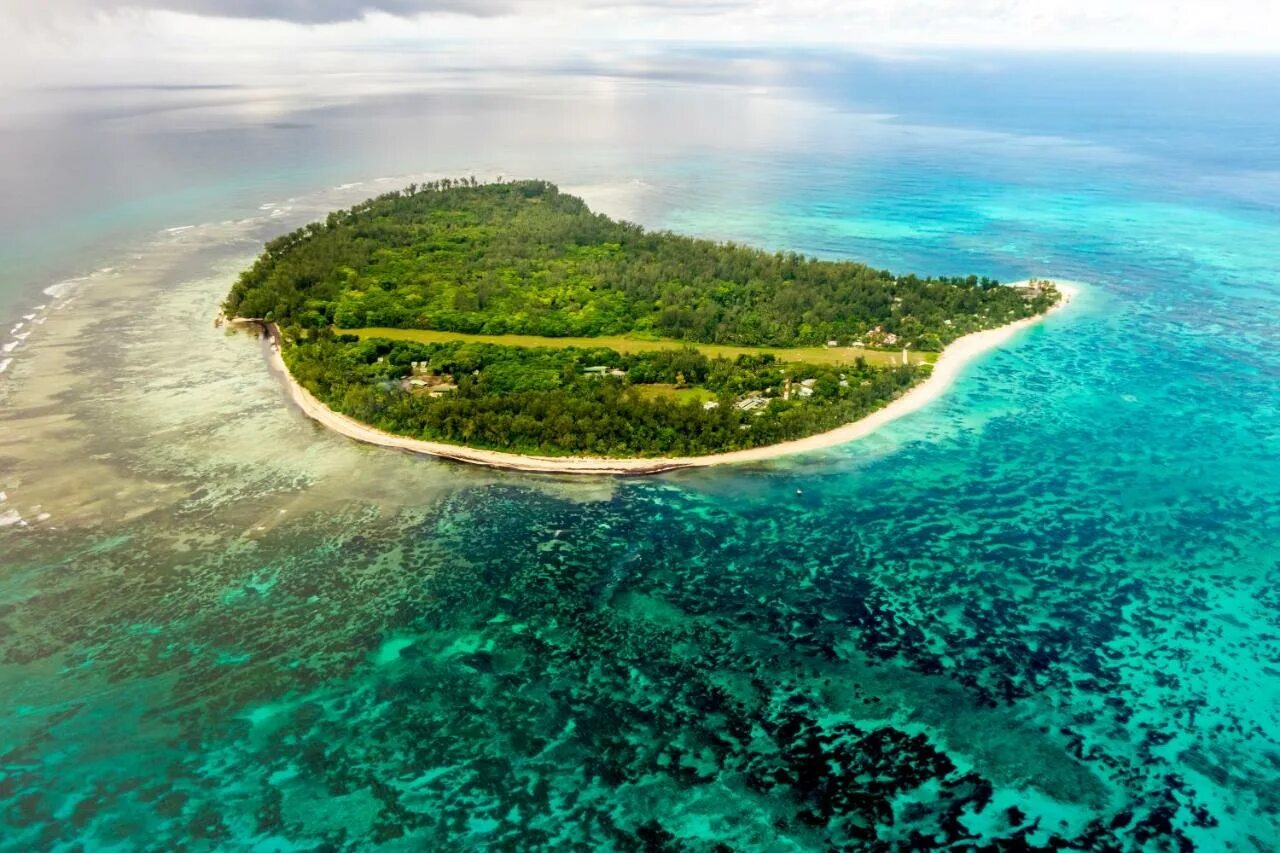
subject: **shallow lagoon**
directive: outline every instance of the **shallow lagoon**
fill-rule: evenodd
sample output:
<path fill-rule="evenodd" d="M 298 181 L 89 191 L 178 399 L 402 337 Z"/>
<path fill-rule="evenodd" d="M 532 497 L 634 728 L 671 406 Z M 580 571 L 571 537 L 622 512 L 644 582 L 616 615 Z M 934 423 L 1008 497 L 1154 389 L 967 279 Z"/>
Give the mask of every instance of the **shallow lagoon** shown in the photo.
<path fill-rule="evenodd" d="M 228 282 L 268 235 L 411 176 L 406 155 L 334 147 L 291 178 L 269 163 L 273 186 L 214 187 L 162 226 L 138 219 L 116 246 L 86 245 L 83 271 L 112 267 L 52 296 L 38 292 L 65 277 L 52 261 L 6 285 L 14 321 L 45 304 L 0 381 L 0 516 L 22 519 L 0 529 L 0 844 L 17 850 L 71 843 L 286 849 L 383 843 L 394 848 L 711 846 L 806 850 L 876 840 L 888 847 L 1019 839 L 1031 844 L 1275 847 L 1278 761 L 1280 504 L 1277 208 L 1257 188 L 1275 168 L 1262 144 L 1280 131 L 1255 116 L 1212 146 L 1177 105 L 1150 102 L 1146 134 L 1062 125 L 1009 94 L 1006 114 L 975 129 L 904 87 L 898 119 L 871 118 L 818 86 L 771 92 L 637 81 L 620 88 L 576 87 L 560 108 L 521 92 L 469 105 L 456 137 L 416 157 L 418 169 L 542 174 L 610 212 L 658 226 L 866 260 L 892 268 L 1018 276 L 1051 273 L 1092 283 L 1076 306 L 972 367 L 945 399 L 855 445 L 749 469 L 697 472 L 638 481 L 559 480 L 482 471 L 349 444 L 288 410 L 253 338 L 213 327 Z M 698 98 L 708 119 L 679 140 L 668 122 Z M 585 140 L 564 116 L 594 104 L 600 119 Z M 403 120 L 444 129 L 436 95 Z M 339 133 L 353 113 L 339 110 L 299 121 Z"/>

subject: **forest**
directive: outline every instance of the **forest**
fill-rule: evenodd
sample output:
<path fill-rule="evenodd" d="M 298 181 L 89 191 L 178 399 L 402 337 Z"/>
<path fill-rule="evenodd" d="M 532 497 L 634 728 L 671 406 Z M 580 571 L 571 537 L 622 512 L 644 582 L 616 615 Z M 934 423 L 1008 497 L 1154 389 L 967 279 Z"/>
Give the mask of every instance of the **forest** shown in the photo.
<path fill-rule="evenodd" d="M 623 355 L 609 349 L 533 348 L 467 343 L 433 344 L 325 335 L 283 351 L 292 375 L 333 409 L 386 431 L 432 440 L 519 453 L 629 457 L 707 454 L 771 444 L 828 430 L 868 414 L 927 375 L 928 366 L 873 367 L 860 360 L 843 367 L 777 362 L 771 355 L 710 359 L 693 348 Z M 695 389 L 706 392 L 698 395 L 680 393 Z"/>
<path fill-rule="evenodd" d="M 518 453 L 627 457 L 707 454 L 772 444 L 835 428 L 879 409 L 929 373 L 927 364 L 875 366 L 858 357 L 838 366 L 779 360 L 768 354 L 710 358 L 695 347 L 700 343 L 783 347 L 821 344 L 935 352 L 958 336 L 1045 311 L 1059 298 L 1051 286 L 1011 289 L 989 279 L 900 276 L 848 261 L 828 261 L 657 232 L 594 213 L 580 200 L 541 180 L 485 184 L 465 179 L 418 185 L 383 195 L 274 240 L 237 280 L 224 304 L 225 314 L 274 324 L 281 332 L 282 354 L 293 377 L 331 408 L 391 433 Z M 410 328 L 469 333 L 588 337 L 620 335 L 673 340 L 671 349 L 623 354 L 607 347 L 528 347 L 463 341 L 422 343 L 342 333 L 369 327 Z"/>
<path fill-rule="evenodd" d="M 1050 288 L 1029 295 L 989 279 L 899 276 L 851 261 L 830 261 L 647 230 L 591 212 L 583 201 L 539 180 L 488 184 L 459 179 L 387 193 L 270 242 L 256 262 L 236 282 L 225 304 L 228 316 L 254 317 L 301 329 L 383 327 L 430 329 L 473 333 L 557 336 L 646 335 L 696 342 L 786 347 L 836 342 L 935 351 L 961 335 L 1045 311 L 1058 297 Z"/>

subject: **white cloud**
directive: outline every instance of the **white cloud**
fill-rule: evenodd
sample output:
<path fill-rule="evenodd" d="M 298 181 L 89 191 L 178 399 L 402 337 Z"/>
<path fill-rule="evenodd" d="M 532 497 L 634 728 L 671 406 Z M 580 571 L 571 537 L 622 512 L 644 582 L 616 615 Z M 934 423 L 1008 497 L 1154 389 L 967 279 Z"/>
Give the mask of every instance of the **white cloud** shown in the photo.
<path fill-rule="evenodd" d="M 341 22 L 360 19 L 371 13 L 383 13 L 400 16 L 413 16 L 440 12 L 483 17 L 488 17 L 512 10 L 511 3 L 506 0 L 61 0 L 56 4 L 49 4 L 36 0 L 1 0 L 0 8 L 8 9 L 28 18 L 51 15 L 65 19 L 75 14 L 109 13 L 128 9 L 167 11 L 210 17 L 277 20 L 308 24 Z"/>
<path fill-rule="evenodd" d="M 429 56 L 449 55 L 460 62 L 506 65 L 551 63 L 588 52 L 626 52 L 628 45 L 673 41 L 779 45 L 815 45 L 882 50 L 976 47 L 1035 50 L 1110 50 L 1234 52 L 1280 52 L 1280 4 L 1275 0 L 1043 0 L 56 0 L 0 0 L 0 74 L 12 85 L 33 81 L 134 80 L 147 63 L 177 78 L 205 79 L 212 68 L 232 77 L 252 66 L 256 75 L 341 68 L 358 56 L 361 71 L 395 70 Z"/>

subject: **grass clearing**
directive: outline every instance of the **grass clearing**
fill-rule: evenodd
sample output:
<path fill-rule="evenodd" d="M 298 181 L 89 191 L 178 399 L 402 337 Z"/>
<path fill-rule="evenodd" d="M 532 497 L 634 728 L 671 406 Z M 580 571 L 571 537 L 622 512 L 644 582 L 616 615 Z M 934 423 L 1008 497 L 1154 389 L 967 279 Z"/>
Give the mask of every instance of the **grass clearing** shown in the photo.
<path fill-rule="evenodd" d="M 740 355 L 774 354 L 781 361 L 833 365 L 848 364 L 861 355 L 868 363 L 878 365 L 901 364 L 903 352 L 873 350 L 849 347 L 830 347 L 820 346 L 784 348 L 695 343 L 671 339 L 643 339 L 624 336 L 576 337 L 551 337 L 527 335 L 487 335 L 443 331 L 374 327 L 355 329 L 334 329 L 339 333 L 356 335 L 362 338 L 373 337 L 428 343 L 463 341 L 521 347 L 576 348 L 608 348 L 623 353 L 638 353 L 693 346 L 710 358 L 722 357 L 733 359 Z M 933 363 L 938 353 L 911 352 L 907 355 L 911 363 Z"/>
<path fill-rule="evenodd" d="M 644 399 L 654 399 L 663 398 L 670 399 L 678 403 L 693 402 L 701 403 L 718 399 L 716 394 L 708 389 L 701 387 L 680 387 L 670 384 L 647 384 L 632 385 L 632 392 Z"/>

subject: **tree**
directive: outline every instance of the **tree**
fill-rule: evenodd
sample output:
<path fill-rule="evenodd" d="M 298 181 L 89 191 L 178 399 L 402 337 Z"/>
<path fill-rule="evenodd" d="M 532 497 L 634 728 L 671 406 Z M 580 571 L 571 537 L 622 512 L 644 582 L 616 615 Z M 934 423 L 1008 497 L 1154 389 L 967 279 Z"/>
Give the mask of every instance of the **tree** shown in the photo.
<path fill-rule="evenodd" d="M 877 367 L 860 358 L 842 368 L 777 360 L 770 352 L 714 359 L 696 345 L 713 343 L 781 347 L 822 344 L 831 337 L 857 339 L 873 327 L 914 349 L 936 350 L 959 335 L 1043 311 L 1058 298 L 1052 286 L 1017 291 L 978 279 L 901 277 L 867 267 L 659 233 L 593 213 L 579 200 L 540 180 L 482 185 L 471 177 L 420 184 L 373 198 L 267 243 L 261 256 L 238 278 L 224 304 L 228 315 L 268 318 L 284 331 L 283 357 L 293 376 L 328 406 L 392 432 L 521 452 L 653 455 L 714 452 L 777 442 L 832 428 L 878 408 L 928 372 L 912 366 Z M 674 339 L 670 347 L 624 355 L 609 347 L 511 346 L 459 341 L 427 344 L 372 336 L 371 325 L 466 334 L 598 337 L 628 334 Z M 644 385 L 704 388 L 723 403 L 711 410 Z M 777 399 L 785 382 L 813 379 L 813 396 Z M 407 382 L 416 372 L 457 390 L 433 395 Z M 746 414 L 730 403 L 751 394 L 773 398 L 769 407 Z M 597 364 L 622 371 L 623 376 L 587 377 L 582 369 Z"/>

